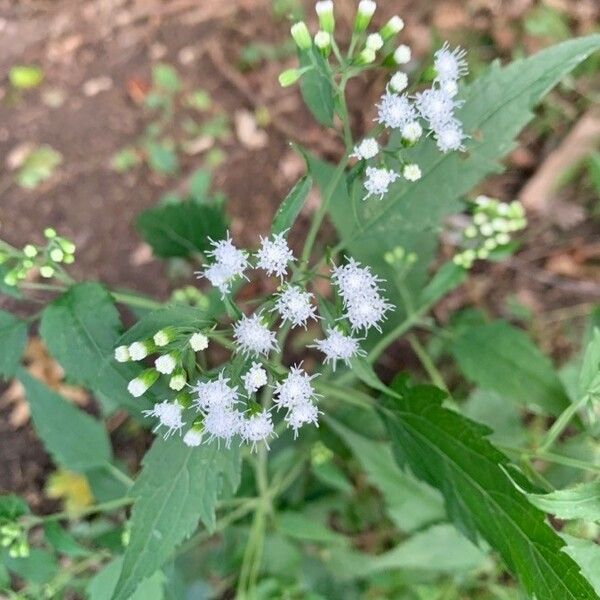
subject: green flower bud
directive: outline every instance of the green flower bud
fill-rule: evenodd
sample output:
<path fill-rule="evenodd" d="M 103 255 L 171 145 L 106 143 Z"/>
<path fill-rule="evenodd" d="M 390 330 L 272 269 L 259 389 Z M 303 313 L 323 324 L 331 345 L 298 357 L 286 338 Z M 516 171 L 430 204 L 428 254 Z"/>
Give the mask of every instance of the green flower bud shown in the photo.
<path fill-rule="evenodd" d="M 361 0 L 359 3 L 354 25 L 354 31 L 357 33 L 361 33 L 366 30 L 376 9 L 376 3 L 371 0 Z"/>
<path fill-rule="evenodd" d="M 44 278 L 50 278 L 54 275 L 55 271 L 54 267 L 50 265 L 43 265 L 40 269 L 40 275 Z"/>
<path fill-rule="evenodd" d="M 393 16 L 381 29 L 379 33 L 385 42 L 386 41 L 401 31 L 404 27 L 404 23 L 402 19 L 398 16 Z"/>
<path fill-rule="evenodd" d="M 37 256 L 38 252 L 37 248 L 31 244 L 27 244 L 23 249 L 23 252 L 25 256 L 29 258 L 33 258 Z"/>
<path fill-rule="evenodd" d="M 57 234 L 55 230 L 52 228 L 46 228 L 44 231 L 44 235 L 47 239 L 51 239 L 55 238 Z"/>
<path fill-rule="evenodd" d="M 317 47 L 321 51 L 324 56 L 328 56 L 331 50 L 331 36 L 328 32 L 324 31 L 318 31 L 314 38 L 314 42 Z"/>
<path fill-rule="evenodd" d="M 375 51 L 369 48 L 364 48 L 357 57 L 356 62 L 357 65 L 367 65 L 372 63 L 376 60 L 376 55 Z"/>
<path fill-rule="evenodd" d="M 333 4 L 332 0 L 322 0 L 316 3 L 315 8 L 319 19 L 320 29 L 321 29 L 329 33 L 333 33 L 335 28 L 335 21 L 333 11 Z"/>
<path fill-rule="evenodd" d="M 301 75 L 301 71 L 298 69 L 293 68 L 285 70 L 281 73 L 278 78 L 279 82 L 282 87 L 288 87 L 296 83 Z"/>
<path fill-rule="evenodd" d="M 65 255 L 64 254 L 63 250 L 61 248 L 55 247 L 57 248 L 53 248 L 50 252 L 50 257 L 54 262 L 59 263 L 63 261 Z"/>
<path fill-rule="evenodd" d="M 291 26 L 291 34 L 296 44 L 300 49 L 305 50 L 310 48 L 312 44 L 310 34 L 306 25 L 303 21 L 300 21 Z"/>

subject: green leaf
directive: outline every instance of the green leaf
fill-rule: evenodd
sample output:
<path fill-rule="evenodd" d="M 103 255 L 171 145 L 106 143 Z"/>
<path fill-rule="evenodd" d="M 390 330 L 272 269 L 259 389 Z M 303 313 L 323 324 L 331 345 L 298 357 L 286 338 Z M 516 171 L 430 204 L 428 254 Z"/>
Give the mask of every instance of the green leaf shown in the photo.
<path fill-rule="evenodd" d="M 542 355 L 525 333 L 503 321 L 496 321 L 488 324 L 468 326 L 461 328 L 457 336 L 453 339 L 448 348 L 466 377 L 484 389 L 493 391 L 520 404 L 553 414 L 559 414 L 571 403 L 549 359 Z"/>
<path fill-rule="evenodd" d="M 594 587 L 597 594 L 600 595 L 600 546 L 596 542 L 584 539 L 580 539 L 563 533 L 561 536 L 568 543 L 564 550 L 581 568 L 582 573 L 587 577 Z"/>
<path fill-rule="evenodd" d="M 314 47 L 307 50 L 299 51 L 299 58 L 300 68 L 309 68 L 309 70 L 303 74 L 300 80 L 300 88 L 303 99 L 312 114 L 318 122 L 326 126 L 333 126 L 334 98 L 334 91 L 328 64 L 319 52 Z"/>
<path fill-rule="evenodd" d="M 531 110 L 552 87 L 590 54 L 600 46 L 600 35 L 574 39 L 544 50 L 533 56 L 502 67 L 495 62 L 481 77 L 461 91 L 460 96 L 465 102 L 458 115 L 470 137 L 466 144 L 468 152 L 440 154 L 431 138 L 424 139 L 417 146 L 406 153 L 406 161 L 419 164 L 424 176 L 415 183 L 398 181 L 381 202 L 374 200 L 363 202 L 360 194 L 350 200 L 345 192 L 336 194 L 330 203 L 329 212 L 341 240 L 356 259 L 372 266 L 389 281 L 393 281 L 393 270 L 383 262 L 383 253 L 399 245 L 417 254 L 420 260 L 411 273 L 410 285 L 419 286 L 424 282 L 427 268 L 437 247 L 437 230 L 447 215 L 460 210 L 459 199 L 489 174 L 502 170 L 497 161 L 513 149 L 515 136 L 533 117 Z M 326 188 L 331 171 L 324 171 L 319 178 L 310 170 L 321 189 Z M 394 323 L 394 316 L 387 323 L 390 328 Z"/>
<path fill-rule="evenodd" d="M 282 233 L 292 227 L 302 208 L 305 200 L 312 186 L 312 178 L 309 176 L 304 176 L 298 181 L 280 205 L 274 218 L 271 230 L 272 235 Z"/>
<path fill-rule="evenodd" d="M 554 515 L 561 519 L 583 519 L 589 521 L 600 521 L 600 480 L 584 483 L 570 488 L 559 490 L 546 494 L 528 494 L 527 496 L 532 503 L 543 511 Z"/>
<path fill-rule="evenodd" d="M 165 142 L 148 142 L 146 145 L 146 150 L 148 154 L 148 162 L 151 169 L 156 172 L 163 175 L 172 175 L 178 172 L 179 167 L 179 163 L 177 155 L 175 151 L 169 143 Z"/>
<path fill-rule="evenodd" d="M 123 561 L 123 557 L 117 557 L 101 569 L 90 582 L 87 587 L 88 600 L 111 600 L 117 584 L 118 579 L 122 569 Z M 164 597 L 164 591 L 165 577 L 162 571 L 157 571 L 151 576 L 142 582 L 137 588 L 134 593 L 129 596 L 128 600 L 162 600 Z"/>
<path fill-rule="evenodd" d="M 211 248 L 209 238 L 220 239 L 226 235 L 226 223 L 223 211 L 220 207 L 192 201 L 155 206 L 141 213 L 137 221 L 137 228 L 144 239 L 152 248 L 155 254 L 161 258 L 176 257 L 185 257 L 198 252 L 205 252 Z"/>
<path fill-rule="evenodd" d="M 44 75 L 41 67 L 34 65 L 14 65 L 9 72 L 9 80 L 13 87 L 20 89 L 29 89 L 37 86 L 42 82 Z"/>
<path fill-rule="evenodd" d="M 448 293 L 456 288 L 465 281 L 468 272 L 462 267 L 457 265 L 452 262 L 448 262 L 441 267 L 423 289 L 421 293 L 420 300 L 420 305 L 432 305 Z"/>
<path fill-rule="evenodd" d="M 381 491 L 389 516 L 400 529 L 407 532 L 413 531 L 436 521 L 446 520 L 446 515 L 441 496 L 438 491 L 418 480 L 408 472 L 401 470 L 395 462 L 390 444 L 369 439 L 356 433 L 333 419 L 327 419 L 328 423 L 347 445 L 359 462 L 366 473 L 369 483 Z"/>
<path fill-rule="evenodd" d="M 100 422 L 78 408 L 31 376 L 25 370 L 20 370 L 17 375 L 24 386 L 34 425 L 37 433 L 56 463 L 71 471 L 80 472 L 109 463 L 112 457 L 111 447 L 105 428 Z"/>
<path fill-rule="evenodd" d="M 388 573 L 395 570 L 432 573 L 437 575 L 446 574 L 464 573 L 483 567 L 487 560 L 485 553 L 467 539 L 450 524 L 438 524 L 414 535 L 391 550 L 377 556 L 362 553 L 338 551 L 338 556 L 333 556 L 331 569 L 344 579 L 364 578 L 379 573 Z"/>
<path fill-rule="evenodd" d="M 58 568 L 57 562 L 53 554 L 46 550 L 32 548 L 28 557 L 20 558 L 13 558 L 9 556 L 5 556 L 3 560 L 6 567 L 25 581 L 31 584 L 41 585 L 47 582 L 56 575 Z"/>
<path fill-rule="evenodd" d="M 215 506 L 224 481 L 233 489 L 238 486 L 240 465 L 238 448 L 219 448 L 216 443 L 189 448 L 176 437 L 168 440 L 157 438 L 143 461 L 143 469 L 131 492 L 135 499 L 131 519 L 131 537 L 124 556 L 123 568 L 114 595 L 114 600 L 127 600 L 141 581 L 150 576 L 166 562 L 180 543 L 194 532 L 200 519 L 209 530 L 215 525 Z"/>
<path fill-rule="evenodd" d="M 383 415 L 389 430 L 396 457 L 400 465 L 409 465 L 415 475 L 441 491 L 444 497 L 449 517 L 459 529 L 475 542 L 480 535 L 497 551 L 511 571 L 516 575 L 529 596 L 547 600 L 569 600 L 598 599 L 593 589 L 580 573 L 576 564 L 562 551 L 564 544 L 558 535 L 545 523 L 543 513 L 533 506 L 515 486 L 513 480 L 522 482 L 523 478 L 510 465 L 508 459 L 485 439 L 489 429 L 441 406 L 446 393 L 431 386 L 407 387 L 404 380 L 398 379 L 393 387 L 404 396 L 402 400 L 388 398 L 384 403 Z"/>
<path fill-rule="evenodd" d="M 591 341 L 588 344 L 584 354 L 579 377 L 578 391 L 580 397 L 587 395 L 597 396 L 600 395 L 600 329 L 594 328 Z"/>
<path fill-rule="evenodd" d="M 22 187 L 28 189 L 34 189 L 41 183 L 51 177 L 57 166 L 61 164 L 63 158 L 61 154 L 48 145 L 41 145 L 33 150 L 28 154 L 16 175 L 16 182 Z"/>
<path fill-rule="evenodd" d="M 143 398 L 134 399 L 127 391 L 127 384 L 143 369 L 140 365 L 129 363 L 119 363 L 114 360 L 114 349 L 117 345 L 121 332 L 120 318 L 110 295 L 102 285 L 92 282 L 75 284 L 64 294 L 49 304 L 42 315 L 40 333 L 51 354 L 57 359 L 71 380 L 87 387 L 109 399 L 113 405 L 122 405 L 128 408 L 135 414 L 149 407 L 149 402 Z"/>
<path fill-rule="evenodd" d="M 279 514 L 277 518 L 277 527 L 280 532 L 290 537 L 300 540 L 310 541 L 323 543 L 346 544 L 346 538 L 340 534 L 335 532 L 313 518 L 298 512 L 286 511 Z"/>
<path fill-rule="evenodd" d="M 87 556 L 91 554 L 90 551 L 77 542 L 75 538 L 69 533 L 56 521 L 48 521 L 44 523 L 44 533 L 46 541 L 56 550 L 62 554 L 73 557 Z"/>
<path fill-rule="evenodd" d="M 27 504 L 23 499 L 16 495 L 12 494 L 0 495 L 0 519 L 5 519 L 11 521 L 13 521 L 30 512 Z"/>
<path fill-rule="evenodd" d="M 158 63 L 152 67 L 152 80 L 154 86 L 168 92 L 173 93 L 178 91 L 181 87 L 181 82 L 177 72 L 173 66 L 163 63 Z"/>
<path fill-rule="evenodd" d="M 27 342 L 27 324 L 10 313 L 0 309 L 0 338 L 2 341 L 2 350 L 0 354 L 0 375 L 7 379 L 13 376 L 17 367 L 19 364 Z"/>

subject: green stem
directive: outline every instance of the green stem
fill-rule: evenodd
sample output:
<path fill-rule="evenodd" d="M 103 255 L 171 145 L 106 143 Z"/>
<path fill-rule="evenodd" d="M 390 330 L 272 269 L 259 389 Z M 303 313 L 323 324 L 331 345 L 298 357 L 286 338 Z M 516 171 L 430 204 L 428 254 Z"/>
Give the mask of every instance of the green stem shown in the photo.
<path fill-rule="evenodd" d="M 432 383 L 441 389 L 449 393 L 448 389 L 440 372 L 426 350 L 414 334 L 409 334 L 407 338 L 411 347 L 417 356 L 423 367 L 427 373 Z"/>
<path fill-rule="evenodd" d="M 134 480 L 131 478 L 124 472 L 111 463 L 106 463 L 103 468 L 109 473 L 116 479 L 122 483 L 129 488 L 134 484 Z"/>
<path fill-rule="evenodd" d="M 567 427 L 572 419 L 580 408 L 581 408 L 588 402 L 589 398 L 586 394 L 582 399 L 568 406 L 561 414 L 554 423 L 539 446 L 538 450 L 542 452 L 546 451 L 553 446 L 556 441 Z"/>
<path fill-rule="evenodd" d="M 549 462 L 591 472 L 600 473 L 600 465 L 591 464 L 574 458 L 549 452 L 519 448 L 515 448 L 498 444 L 495 444 L 499 449 L 508 453 L 511 453 L 523 456 L 543 460 Z"/>

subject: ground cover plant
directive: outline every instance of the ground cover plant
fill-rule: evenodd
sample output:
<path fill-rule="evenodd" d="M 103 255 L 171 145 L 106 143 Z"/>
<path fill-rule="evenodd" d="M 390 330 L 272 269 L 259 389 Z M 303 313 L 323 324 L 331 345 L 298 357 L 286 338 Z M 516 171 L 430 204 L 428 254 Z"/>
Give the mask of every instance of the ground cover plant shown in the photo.
<path fill-rule="evenodd" d="M 0 375 L 22 382 L 37 434 L 66 479 L 84 480 L 95 502 L 49 514 L 33 514 L 24 499 L 12 494 L 0 496 L 1 587 L 13 598 L 338 598 L 596 598 L 599 590 L 597 408 L 600 392 L 600 330 L 592 313 L 578 353 L 560 373 L 522 330 L 474 310 L 458 313 L 444 325 L 431 312 L 484 261 L 507 261 L 518 248 L 528 215 L 519 200 L 505 202 L 474 191 L 483 179 L 495 172 L 543 96 L 600 48 L 600 35 L 571 39 L 505 65 L 493 62 L 475 78 L 469 77 L 469 50 L 442 43 L 421 72 L 406 73 L 412 50 L 402 42 L 404 23 L 398 16 L 372 27 L 376 4 L 369 0 L 358 2 L 349 38 L 338 35 L 333 2 L 316 2 L 317 31 L 298 20 L 290 28 L 298 64 L 278 75 L 281 87 L 297 86 L 314 120 L 338 134 L 345 149 L 336 164 L 296 144 L 305 171 L 281 202 L 269 229 L 246 249 L 235 241 L 224 213 L 225 199 L 211 196 L 209 179 L 200 172 L 186 198 L 168 198 L 139 216 L 136 228 L 158 257 L 194 264 L 197 290 L 180 293 L 167 303 L 73 277 L 70 270 L 77 256 L 75 244 L 50 226 L 43 232 L 44 244 L 0 245 L 2 292 L 19 305 L 43 291 L 45 300 L 25 318 L 1 311 Z M 81 410 L 26 369 L 22 359 L 29 331 L 35 329 L 72 384 L 88 389 L 98 402 L 95 415 Z M 347 86 L 377 68 L 387 72 L 371 130 L 359 137 L 353 132 L 346 99 Z M 129 472 L 114 451 L 104 421 L 125 412 L 122 428 L 127 441 L 146 428 L 156 434 L 136 473 Z M 178 159 L 160 129 L 128 150 L 138 160 L 141 147 L 172 176 Z M 298 249 L 288 240 L 311 193 L 316 190 L 321 200 Z M 406 367 L 384 374 L 385 360 L 401 353 L 405 341 L 420 361 L 428 381 Z M 161 69 L 155 87 L 169 91 L 157 105 L 168 122 L 176 90 L 173 71 Z M 451 358 L 461 381 L 449 383 L 438 367 L 440 357 Z M 327 221 L 334 225 L 336 241 L 326 244 L 320 235 Z M 439 253 L 440 238 L 450 240 L 451 252 Z"/>

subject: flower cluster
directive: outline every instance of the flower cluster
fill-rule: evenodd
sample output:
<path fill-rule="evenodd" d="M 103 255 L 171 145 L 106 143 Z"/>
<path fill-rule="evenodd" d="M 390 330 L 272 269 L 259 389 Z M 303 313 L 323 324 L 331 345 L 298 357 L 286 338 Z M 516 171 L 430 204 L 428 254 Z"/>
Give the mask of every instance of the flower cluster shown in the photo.
<path fill-rule="evenodd" d="M 462 245 L 464 249 L 453 257 L 454 263 L 468 269 L 476 259 L 486 259 L 492 251 L 508 245 L 511 240 L 511 234 L 524 229 L 527 223 L 524 208 L 518 200 L 510 203 L 503 203 L 498 200 L 481 195 L 475 199 L 470 222 L 464 229 L 462 233 Z"/>
<path fill-rule="evenodd" d="M 12 558 L 24 558 L 29 556 L 30 550 L 25 529 L 18 523 L 12 520 L 2 518 L 0 521 L 0 547 L 8 549 L 8 555 Z"/>
<path fill-rule="evenodd" d="M 21 281 L 25 280 L 33 270 L 37 270 L 40 276 L 47 279 L 51 278 L 61 271 L 61 265 L 68 265 L 74 263 L 75 244 L 67 238 L 59 236 L 53 228 L 46 228 L 43 233 L 47 243 L 43 246 L 37 246 L 33 244 L 27 244 L 20 250 L 0 241 L 0 263 L 5 270 L 4 283 L 10 286 L 15 286 Z"/>
<path fill-rule="evenodd" d="M 155 430 L 162 430 L 165 437 L 184 432 L 183 441 L 189 447 L 216 440 L 229 446 L 235 438 L 255 449 L 258 443 L 267 443 L 275 434 L 272 410 L 283 411 L 282 425 L 292 430 L 295 438 L 303 426 L 311 424 L 317 426 L 320 413 L 313 375 L 308 374 L 300 363 L 285 371 L 281 365 L 277 327 L 298 328 L 319 320 L 313 294 L 302 286 L 293 274 L 288 281 L 282 281 L 290 269 L 296 274 L 298 270 L 284 233 L 260 239 L 260 247 L 253 253 L 237 249 L 228 234 L 225 240 L 212 241 L 213 249 L 208 255 L 214 260 L 199 274 L 224 294 L 230 293 L 233 278 L 246 278 L 251 269 L 264 270 L 267 275 L 279 278 L 280 288 L 252 314 L 246 315 L 240 311 L 229 332 L 207 327 L 198 331 L 183 327 L 165 327 L 149 338 L 115 348 L 115 359 L 121 362 L 154 359 L 154 366 L 144 370 L 128 384 L 129 393 L 139 398 L 163 376 L 168 376 L 169 387 L 177 393 L 174 399 L 158 402 L 143 414 L 158 421 Z M 356 334 L 366 334 L 371 327 L 380 330 L 381 323 L 392 306 L 381 295 L 381 281 L 366 267 L 350 258 L 343 264 L 332 269 L 331 278 L 343 306 L 341 314 L 328 316 L 325 320 L 325 337 L 308 346 L 324 353 L 324 362 L 335 368 L 339 361 L 349 365 L 351 359 L 366 355 Z M 232 349 L 236 358 L 223 368 L 206 372 L 194 382 L 199 365 L 189 356 L 207 349 L 210 339 Z M 272 405 L 259 403 L 256 397 L 264 388 L 270 391 L 264 398 L 272 398 Z M 212 276 L 221 270 L 223 277 Z M 227 300 L 233 306 L 233 298 Z"/>

